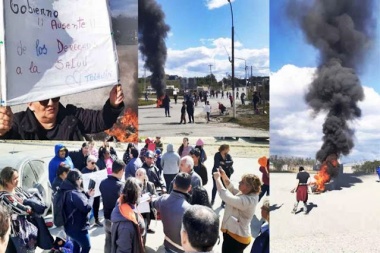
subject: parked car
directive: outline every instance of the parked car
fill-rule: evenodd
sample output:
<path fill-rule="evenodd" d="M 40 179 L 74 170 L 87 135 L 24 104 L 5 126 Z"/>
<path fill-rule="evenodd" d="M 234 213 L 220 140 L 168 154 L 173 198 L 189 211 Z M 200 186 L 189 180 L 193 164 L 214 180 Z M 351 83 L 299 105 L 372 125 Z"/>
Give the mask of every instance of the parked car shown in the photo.
<path fill-rule="evenodd" d="M 52 192 L 49 184 L 48 177 L 48 171 L 47 166 L 44 161 L 40 158 L 34 157 L 27 154 L 9 152 L 11 153 L 0 153 L 0 171 L 5 167 L 9 166 L 14 168 L 18 170 L 19 174 L 19 186 L 27 191 L 31 191 L 38 190 L 42 197 L 48 207 L 45 212 L 45 214 L 48 212 L 51 206 L 51 196 Z"/>

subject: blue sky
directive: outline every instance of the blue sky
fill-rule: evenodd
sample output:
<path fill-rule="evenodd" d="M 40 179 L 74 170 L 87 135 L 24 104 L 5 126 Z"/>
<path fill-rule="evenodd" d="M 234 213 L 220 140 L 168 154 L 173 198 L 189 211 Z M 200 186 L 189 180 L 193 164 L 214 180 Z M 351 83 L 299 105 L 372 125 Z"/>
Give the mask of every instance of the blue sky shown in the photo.
<path fill-rule="evenodd" d="M 271 144 L 271 154 L 307 157 L 314 157 L 322 143 L 322 127 L 325 117 L 324 112 L 314 116 L 312 111 L 303 100 L 308 86 L 313 79 L 313 75 L 318 64 L 318 52 L 310 45 L 306 43 L 302 33 L 295 24 L 285 16 L 285 5 L 288 0 L 271 0 L 270 9 L 270 60 L 271 82 L 270 94 L 271 98 L 271 120 L 270 124 Z M 349 155 L 340 159 L 344 162 L 355 162 L 359 163 L 368 160 L 380 159 L 380 132 L 377 128 L 380 124 L 380 116 L 379 112 L 380 104 L 380 21 L 376 20 L 376 30 L 377 36 L 373 42 L 373 46 L 359 75 L 364 90 L 365 98 L 359 105 L 362 111 L 362 118 L 348 123 L 355 131 L 355 146 Z M 379 2 L 375 1 L 377 5 L 373 13 L 379 13 Z M 311 0 L 298 0 L 302 2 Z"/>
<path fill-rule="evenodd" d="M 165 70 L 167 74 L 175 74 L 183 76 L 204 76 L 209 74 L 210 69 L 208 65 L 212 64 L 212 70 L 219 80 L 226 76 L 226 72 L 231 72 L 231 65 L 228 59 L 228 55 L 231 55 L 231 20 L 230 7 L 227 0 L 156 0 L 161 5 L 166 17 L 165 21 L 171 28 L 166 43 L 168 50 L 168 56 Z M 234 15 L 235 37 L 235 58 L 241 58 L 246 60 L 247 66 L 254 66 L 253 75 L 269 75 L 269 1 L 255 0 L 234 0 L 232 6 Z M 244 77 L 244 60 L 235 59 L 235 68 L 236 76 L 240 77 Z M 142 76 L 142 64 L 140 63 L 139 76 Z"/>

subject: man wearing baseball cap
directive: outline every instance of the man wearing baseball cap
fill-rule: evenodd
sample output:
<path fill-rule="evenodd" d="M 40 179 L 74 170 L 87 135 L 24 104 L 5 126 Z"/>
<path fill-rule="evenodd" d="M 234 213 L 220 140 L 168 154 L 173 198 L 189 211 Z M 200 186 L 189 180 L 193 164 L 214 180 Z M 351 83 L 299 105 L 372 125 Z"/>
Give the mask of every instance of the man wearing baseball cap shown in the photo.
<path fill-rule="evenodd" d="M 147 172 L 148 180 L 154 184 L 156 188 L 157 189 L 161 189 L 164 194 L 167 190 L 166 189 L 166 185 L 162 175 L 160 176 L 159 170 L 155 164 L 155 154 L 153 151 L 149 150 L 144 154 L 145 160 L 142 166 L 146 171 Z"/>
<path fill-rule="evenodd" d="M 162 153 L 163 149 L 163 143 L 161 141 L 161 137 L 157 136 L 156 135 L 156 140 L 154 142 L 156 145 L 156 149 L 160 149 Z"/>

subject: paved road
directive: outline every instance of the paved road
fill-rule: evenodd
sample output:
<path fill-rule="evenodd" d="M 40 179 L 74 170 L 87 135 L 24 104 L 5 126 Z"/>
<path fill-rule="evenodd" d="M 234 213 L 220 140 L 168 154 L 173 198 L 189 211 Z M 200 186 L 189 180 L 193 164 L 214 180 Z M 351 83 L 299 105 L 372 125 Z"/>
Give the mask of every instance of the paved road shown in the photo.
<path fill-rule="evenodd" d="M 221 123 L 219 117 L 218 102 L 222 102 L 228 109 L 232 116 L 232 109 L 229 101 L 226 97 L 223 99 L 219 98 L 209 98 L 210 104 L 212 108 L 211 116 L 211 122 L 207 123 L 206 116 L 204 112 L 204 103 L 198 102 L 198 106 L 196 106 L 194 115 L 195 119 L 195 123 L 179 124 L 180 120 L 181 110 L 183 100 L 179 99 L 176 105 L 171 97 L 171 104 L 170 113 L 171 117 L 165 117 L 165 113 L 164 108 L 158 108 L 154 105 L 148 106 L 139 106 L 139 134 L 144 135 L 157 136 L 155 135 L 166 136 L 244 136 L 269 137 L 269 131 L 251 128 L 245 128 L 236 124 L 226 123 Z M 236 100 L 237 105 L 241 103 L 240 100 Z M 187 115 L 185 120 L 188 121 Z"/>
<path fill-rule="evenodd" d="M 246 173 L 252 173 L 262 176 L 258 169 L 259 167 L 257 162 L 258 158 L 264 155 L 268 156 L 269 151 L 269 147 L 268 143 L 252 141 L 254 139 L 244 138 L 235 139 L 229 138 L 215 138 L 209 137 L 207 138 L 202 138 L 205 143 L 205 150 L 208 155 L 208 159 L 205 164 L 208 170 L 209 182 L 205 187 L 210 194 L 212 189 L 211 171 L 213 164 L 213 156 L 221 144 L 225 143 L 230 145 L 231 149 L 230 153 L 234 160 L 234 164 L 235 172 L 232 176 L 232 183 L 237 184 L 240 180 L 242 175 Z M 0 151 L 2 155 L 12 152 L 20 154 L 22 153 L 39 157 L 48 162 L 53 155 L 53 148 L 55 143 L 49 142 L 35 142 L 27 144 L 12 142 L 2 142 L 0 146 Z M 164 253 L 162 246 L 164 236 L 161 222 L 153 221 L 151 226 L 156 230 L 156 234 L 148 234 L 147 243 L 147 253 L 151 253 L 155 252 Z M 103 252 L 104 241 L 105 237 L 103 228 L 93 227 L 90 232 L 92 248 L 90 252 L 99 253 Z M 253 219 L 251 225 L 253 235 L 257 236 L 261 223 L 260 207 L 256 207 L 256 214 Z M 182 141 L 181 137 L 162 138 L 166 150 L 166 143 L 172 143 L 176 149 L 179 147 Z M 214 209 L 222 218 L 225 209 L 220 208 L 221 202 L 220 198 L 216 197 Z M 79 149 L 81 142 L 68 142 L 64 144 L 71 150 Z M 116 146 L 117 154 L 121 157 L 126 147 L 125 143 Z M 221 243 L 215 247 L 216 252 L 221 252 L 222 239 Z M 194 144 L 198 138 L 192 137 L 189 144 Z M 53 235 L 57 234 L 56 228 L 51 230 Z M 244 252 L 247 253 L 250 251 L 251 244 Z M 100 216 L 103 215 L 101 210 Z M 142 142 L 139 146 L 142 147 Z M 41 250 L 36 251 L 41 253 Z"/>
<path fill-rule="evenodd" d="M 376 182 L 378 176 L 365 176 L 358 178 L 350 174 L 345 174 L 340 180 L 341 190 L 330 191 L 319 195 L 309 195 L 309 208 L 313 207 L 308 215 L 301 213 L 291 214 L 296 195 L 289 192 L 294 186 L 296 174 L 288 174 L 272 173 L 271 176 L 271 241 L 271 252 L 281 253 L 300 252 L 325 252 L 332 253 L 343 252 L 347 253 L 358 252 L 379 252 L 378 237 L 378 230 L 380 226 L 379 212 L 380 208 L 379 202 L 380 194 L 379 188 L 380 183 Z"/>

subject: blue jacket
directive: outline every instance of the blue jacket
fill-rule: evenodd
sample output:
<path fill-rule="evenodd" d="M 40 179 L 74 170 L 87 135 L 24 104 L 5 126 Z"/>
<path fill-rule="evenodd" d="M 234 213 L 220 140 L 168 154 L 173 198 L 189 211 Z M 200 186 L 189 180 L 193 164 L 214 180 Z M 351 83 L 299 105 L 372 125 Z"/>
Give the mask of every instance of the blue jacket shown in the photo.
<path fill-rule="evenodd" d="M 135 177 L 135 174 L 136 172 L 143 164 L 140 159 L 139 157 L 135 158 L 132 158 L 128 163 L 126 166 L 125 173 L 125 179 L 127 179 L 129 177 Z"/>
<path fill-rule="evenodd" d="M 73 163 L 71 159 L 68 155 L 69 152 L 68 151 L 66 147 L 62 144 L 56 144 L 55 147 L 55 156 L 49 163 L 49 180 L 51 185 L 52 185 L 58 169 L 59 166 L 63 161 L 66 165 L 70 166 L 70 169 L 73 169 L 74 167 Z M 60 158 L 59 155 L 59 151 L 61 148 L 65 148 L 65 153 L 66 151 L 65 158 Z"/>
<path fill-rule="evenodd" d="M 89 221 L 87 217 L 92 208 L 94 198 L 90 198 L 82 191 L 77 190 L 71 182 L 64 180 L 61 185 L 61 189 L 64 191 L 71 191 L 66 194 L 64 207 L 63 210 L 67 219 L 65 226 L 64 225 L 65 230 L 74 231 L 81 231 L 89 229 Z M 69 217 L 71 213 L 73 217 Z"/>

